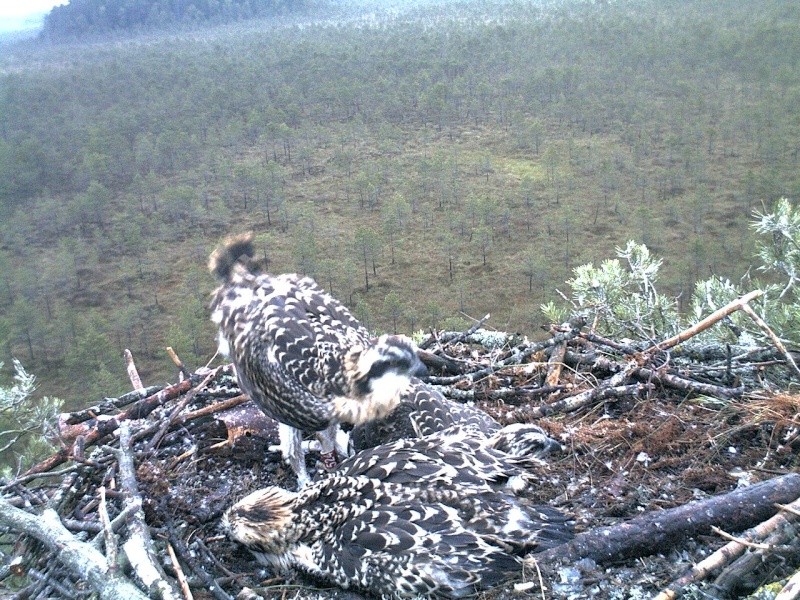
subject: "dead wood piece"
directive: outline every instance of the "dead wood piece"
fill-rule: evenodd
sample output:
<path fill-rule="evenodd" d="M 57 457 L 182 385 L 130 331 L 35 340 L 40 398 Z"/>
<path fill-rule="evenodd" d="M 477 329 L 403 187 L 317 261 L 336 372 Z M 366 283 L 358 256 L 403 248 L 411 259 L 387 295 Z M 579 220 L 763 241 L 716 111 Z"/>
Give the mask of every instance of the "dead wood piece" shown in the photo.
<path fill-rule="evenodd" d="M 664 368 L 655 369 L 641 366 L 630 371 L 630 377 L 649 383 L 657 383 L 667 387 L 689 393 L 719 398 L 726 400 L 741 397 L 745 391 L 743 386 L 732 388 L 702 382 L 677 375 Z M 597 356 L 591 366 L 592 372 L 617 373 L 629 368 L 629 365 L 601 356 Z M 568 364 L 573 363 L 574 359 L 568 351 L 566 358 Z"/>
<path fill-rule="evenodd" d="M 562 368 L 564 364 L 564 358 L 567 347 L 566 341 L 554 347 L 548 361 L 548 372 L 545 381 L 545 385 L 554 386 L 558 384 L 560 377 Z"/>
<path fill-rule="evenodd" d="M 180 600 L 180 595 L 171 586 L 157 558 L 142 507 L 142 500 L 136 479 L 133 453 L 131 445 L 131 435 L 128 423 L 120 423 L 120 448 L 117 452 L 121 486 L 126 495 L 126 503 L 132 503 L 139 508 L 133 512 L 128 523 L 129 538 L 123 543 L 123 550 L 136 575 L 151 595 L 164 600 Z"/>
<path fill-rule="evenodd" d="M 127 525 L 133 514 L 141 509 L 141 503 L 133 502 L 127 503 L 116 517 L 111 520 L 110 527 L 111 531 L 115 533 L 121 530 L 123 526 Z M 96 528 L 97 533 L 91 543 L 99 550 L 104 542 L 104 532 L 102 527 L 98 524 L 89 522 L 86 530 L 91 531 L 92 528 Z"/>
<path fill-rule="evenodd" d="M 472 372 L 450 377 L 429 377 L 426 382 L 436 385 L 450 385 L 461 382 L 473 383 L 478 380 L 493 374 L 506 367 L 520 364 L 535 353 L 550 347 L 555 346 L 572 339 L 578 335 L 579 331 L 575 329 L 557 334 L 551 338 L 542 342 L 532 343 L 520 348 L 516 348 L 505 358 L 493 364 Z"/>
<path fill-rule="evenodd" d="M 477 321 L 464 332 L 442 332 L 438 335 L 432 334 L 419 344 L 419 350 L 426 350 L 432 346 L 437 341 L 441 344 L 453 344 L 462 341 L 476 331 L 490 318 L 490 314 L 486 314 L 483 318 Z"/>
<path fill-rule="evenodd" d="M 789 580 L 775 598 L 775 600 L 797 600 L 800 596 L 800 568 Z"/>
<path fill-rule="evenodd" d="M 115 431 L 122 422 L 129 420 L 143 418 L 163 403 L 178 397 L 193 387 L 194 377 L 181 383 L 162 389 L 158 392 L 141 400 L 127 410 L 113 417 L 93 418 L 81 424 L 81 434 L 84 438 L 85 447 L 95 444 L 101 439 Z M 69 460 L 72 455 L 74 444 L 74 438 L 72 438 L 73 443 L 60 449 L 59 451 L 30 468 L 23 476 L 45 473 Z M 70 441 L 70 437 L 66 437 L 65 441 Z"/>
<path fill-rule="evenodd" d="M 134 390 L 116 398 L 106 398 L 100 403 L 82 410 L 70 413 L 64 413 L 59 416 L 59 429 L 65 428 L 70 425 L 75 425 L 94 418 L 100 415 L 118 412 L 121 408 L 154 395 L 163 390 L 165 386 L 150 386 L 145 388 Z"/>
<path fill-rule="evenodd" d="M 768 335 L 779 352 L 785 359 L 795 375 L 800 376 L 800 369 L 780 339 L 772 330 L 764 320 L 748 305 L 744 304 L 742 309 L 756 324 L 760 328 Z"/>
<path fill-rule="evenodd" d="M 735 539 L 724 546 L 695 565 L 680 577 L 673 582 L 654 599 L 657 600 L 674 600 L 682 595 L 684 589 L 689 585 L 703 580 L 711 574 L 729 564 L 746 551 L 747 545 Z M 796 500 L 786 508 L 790 510 L 783 510 L 770 518 L 745 532 L 740 537 L 746 541 L 764 539 L 785 526 L 792 516 L 790 511 L 796 508 L 800 508 L 800 500 Z M 785 539 L 781 533 L 781 540 Z"/>
<path fill-rule="evenodd" d="M 633 362 L 628 368 L 617 373 L 607 380 L 596 387 L 566 398 L 554 402 L 533 407 L 525 406 L 511 412 L 508 416 L 509 423 L 520 422 L 526 422 L 557 413 L 564 413 L 573 412 L 594 402 L 615 398 L 637 395 L 647 388 L 639 384 L 631 385 L 622 385 L 635 368 Z"/>
<path fill-rule="evenodd" d="M 185 575 L 175 552 L 171 544 L 167 542 L 167 548 L 171 563 L 175 572 L 183 594 L 186 600 L 193 600 L 193 596 L 187 579 Z"/>
<path fill-rule="evenodd" d="M 163 438 L 172 426 L 175 425 L 184 409 L 192 402 L 196 394 L 207 386 L 210 381 L 214 379 L 222 367 L 218 368 L 208 372 L 200 383 L 190 389 L 183 399 L 172 409 L 168 417 L 164 419 L 162 424 L 156 433 L 152 436 L 147 445 L 147 452 L 151 452 L 159 445 Z"/>
<path fill-rule="evenodd" d="M 124 355 L 128 376 L 134 390 L 139 390 L 143 388 L 143 386 L 131 352 L 127 347 L 124 351 Z"/>
<path fill-rule="evenodd" d="M 741 397 L 745 391 L 743 386 L 732 388 L 710 384 L 684 378 L 667 372 L 660 369 L 652 369 L 641 367 L 632 371 L 631 376 L 646 382 L 656 382 L 668 387 L 686 392 L 728 400 Z"/>
<path fill-rule="evenodd" d="M 172 361 L 174 365 L 178 368 L 179 374 L 179 381 L 183 381 L 183 380 L 188 378 L 189 374 L 187 369 L 182 361 L 172 347 L 168 346 L 166 349 L 168 355 Z"/>
<path fill-rule="evenodd" d="M 420 359 L 426 367 L 438 370 L 446 373 L 458 375 L 464 372 L 465 368 L 463 364 L 451 358 L 437 354 L 424 350 L 419 350 L 417 353 Z"/>
<path fill-rule="evenodd" d="M 691 327 L 666 340 L 657 343 L 642 352 L 646 354 L 651 354 L 655 352 L 665 350 L 677 345 L 704 331 L 727 316 L 738 310 L 743 308 L 747 303 L 763 295 L 763 291 L 759 290 L 755 290 L 722 307 Z"/>
<path fill-rule="evenodd" d="M 173 547 L 176 554 L 184 564 L 188 566 L 191 570 L 203 583 L 206 589 L 218 600 L 233 600 L 233 597 L 226 593 L 214 579 L 203 567 L 194 556 L 182 539 L 177 534 L 174 527 L 170 525 L 168 529 L 168 541 Z"/>
<path fill-rule="evenodd" d="M 545 349 L 562 344 L 571 340 L 579 335 L 580 329 L 571 329 L 557 334 L 548 340 L 540 342 L 529 344 L 527 348 L 512 352 L 511 356 L 501 362 L 502 367 L 521 363 L 535 353 Z"/>
<path fill-rule="evenodd" d="M 781 548 L 791 544 L 797 537 L 797 530 L 794 525 L 786 523 L 771 532 L 759 543 L 755 549 L 748 543 L 737 542 L 751 551 L 745 552 L 724 569 L 718 576 L 714 582 L 715 589 L 729 595 L 733 591 L 741 588 L 743 582 L 762 566 L 777 561 L 783 561 L 785 557 L 779 556 Z M 797 548 L 793 548 L 793 553 L 797 554 Z M 775 516 L 784 518 L 780 514 Z"/>
<path fill-rule="evenodd" d="M 534 407 L 522 407 L 510 413 L 507 418 L 509 423 L 519 422 L 523 423 L 551 415 L 572 412 L 593 404 L 609 400 L 630 397 L 638 397 L 650 388 L 647 384 L 632 384 L 618 386 L 594 388 L 573 396 L 554 402 Z"/>
<path fill-rule="evenodd" d="M 53 573 L 53 569 L 49 568 L 45 572 L 32 568 L 27 571 L 28 577 L 35 581 L 30 592 L 26 591 L 27 597 L 39 598 L 42 597 L 53 597 L 56 593 L 60 597 L 71 599 L 79 597 L 79 593 L 69 588 L 64 584 L 57 580 Z"/>
<path fill-rule="evenodd" d="M 111 521 L 107 510 L 106 493 L 106 488 L 102 485 L 99 489 L 99 499 L 98 512 L 104 540 L 106 559 L 110 569 L 114 571 L 117 567 L 118 548 L 117 539 L 111 527 Z"/>
<path fill-rule="evenodd" d="M 627 355 L 634 355 L 640 352 L 642 350 L 631 344 L 621 342 L 601 336 L 593 332 L 581 332 L 579 337 L 597 345 L 604 346 Z"/>
<path fill-rule="evenodd" d="M 218 402 L 190 412 L 180 415 L 177 421 L 182 424 L 206 416 L 227 411 L 242 404 L 249 402 L 249 397 L 243 393 L 238 396 Z"/>
<path fill-rule="evenodd" d="M 14 531 L 29 535 L 40 541 L 52 552 L 57 560 L 79 579 L 86 581 L 102 600 L 147 600 L 147 596 L 140 591 L 134 584 L 122 576 L 111 571 L 106 561 L 106 557 L 90 544 L 79 541 L 64 527 L 55 511 L 48 508 L 40 515 L 35 515 L 14 507 L 4 499 L 0 499 L 0 523 Z"/>
<path fill-rule="evenodd" d="M 599 563 L 612 563 L 665 551 L 693 536 L 708 534 L 713 526 L 723 526 L 732 531 L 741 531 L 765 520 L 776 512 L 775 504 L 790 502 L 800 496 L 800 474 L 792 473 L 718 496 L 662 511 L 651 512 L 617 525 L 598 528 L 579 534 L 571 541 L 536 555 L 538 561 L 562 561 L 573 562 L 587 557 Z"/>
<path fill-rule="evenodd" d="M 745 539 L 763 540 L 754 550 L 747 544 L 741 544 L 752 551 L 743 554 L 729 565 L 719 574 L 714 582 L 715 588 L 729 594 L 742 587 L 742 582 L 758 569 L 764 565 L 776 560 L 783 561 L 783 557 L 774 555 L 782 553 L 781 548 L 798 544 L 796 523 L 790 522 L 796 518 L 787 512 L 783 511 L 761 524 L 761 529 Z M 791 552 L 795 556 L 799 550 L 796 546 Z M 794 503 L 800 509 L 800 499 Z"/>

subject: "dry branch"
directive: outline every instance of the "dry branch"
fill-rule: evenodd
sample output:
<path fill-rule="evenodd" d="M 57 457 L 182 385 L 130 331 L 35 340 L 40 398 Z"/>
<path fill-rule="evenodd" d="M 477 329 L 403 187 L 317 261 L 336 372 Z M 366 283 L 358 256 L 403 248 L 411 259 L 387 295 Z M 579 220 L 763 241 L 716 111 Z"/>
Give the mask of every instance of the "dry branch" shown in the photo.
<path fill-rule="evenodd" d="M 656 382 L 668 387 L 682 391 L 691 393 L 724 399 L 728 399 L 741 397 L 744 392 L 744 386 L 732 388 L 710 384 L 690 379 L 659 370 L 640 367 L 631 373 L 632 376 L 646 382 Z"/>
<path fill-rule="evenodd" d="M 643 352 L 650 353 L 665 350 L 684 342 L 694 336 L 706 330 L 727 316 L 740 309 L 749 302 L 763 295 L 763 291 L 759 290 L 755 290 L 731 302 L 713 313 L 699 322 L 674 336 L 648 348 Z"/>
<path fill-rule="evenodd" d="M 73 440 L 71 444 L 62 448 L 57 452 L 29 469 L 24 475 L 32 475 L 46 472 L 68 461 L 73 455 L 75 440 L 78 436 L 83 436 L 85 446 L 93 445 L 106 436 L 114 432 L 123 421 L 144 417 L 166 401 L 176 398 L 191 389 L 193 378 L 163 389 L 157 393 L 143 399 L 122 413 L 113 417 L 91 419 L 81 423 L 79 428 L 70 428 L 65 435 L 66 441 Z"/>
<path fill-rule="evenodd" d="M 447 344 L 453 344 L 464 340 L 476 332 L 490 318 L 490 314 L 486 314 L 483 318 L 477 321 L 464 332 L 442 332 L 437 335 L 431 334 L 418 345 L 421 350 L 426 350 L 431 347 L 434 343 Z"/>
<path fill-rule="evenodd" d="M 134 508 L 128 525 L 129 538 L 123 545 L 123 550 L 136 575 L 151 596 L 165 600 L 180 600 L 180 596 L 169 584 L 157 558 L 142 508 L 142 500 L 136 479 L 133 453 L 131 445 L 131 435 L 128 423 L 121 423 L 120 428 L 120 449 L 116 451 L 119 467 L 121 486 L 126 496 L 126 504 Z"/>
<path fill-rule="evenodd" d="M 132 353 L 126 347 L 124 354 L 128 376 L 134 390 L 139 390 L 143 388 L 142 382 L 135 364 Z"/>
<path fill-rule="evenodd" d="M 545 385 L 554 386 L 559 383 L 562 368 L 564 364 L 564 358 L 567 347 L 567 342 L 562 342 L 562 343 L 554 347 L 552 352 L 548 360 L 548 371 L 545 380 Z"/>
<path fill-rule="evenodd" d="M 97 417 L 98 415 L 109 414 L 117 412 L 124 407 L 136 402 L 152 396 L 163 390 L 165 386 L 149 386 L 149 387 L 132 391 L 116 398 L 106 398 L 100 403 L 82 410 L 69 413 L 64 413 L 59 416 L 59 428 L 77 424 Z"/>
<path fill-rule="evenodd" d="M 0 499 L 0 523 L 14 531 L 22 532 L 39 540 L 53 552 L 56 559 L 71 571 L 76 577 L 87 582 L 102 600 L 147 600 L 147 596 L 140 591 L 135 585 L 109 568 L 105 556 L 90 544 L 77 540 L 62 524 L 57 513 L 48 507 L 41 515 L 34 515 L 14 507 L 4 499 Z"/>
<path fill-rule="evenodd" d="M 591 530 L 577 535 L 572 541 L 537 555 L 538 562 L 554 560 L 573 562 L 587 557 L 599 563 L 610 563 L 664 551 L 693 536 L 709 533 L 712 526 L 724 526 L 728 529 L 738 531 L 746 529 L 772 516 L 776 512 L 775 504 L 791 502 L 800 496 L 800 474 L 793 473 L 721 495 L 667 510 L 649 513 L 620 524 Z"/>
<path fill-rule="evenodd" d="M 756 324 L 760 328 L 765 332 L 772 341 L 776 348 L 785 359 L 797 377 L 800 376 L 800 369 L 780 339 L 772 330 L 764 320 L 748 305 L 744 304 L 742 309 Z"/>
<path fill-rule="evenodd" d="M 793 576 L 792 576 L 784 587 L 775 598 L 775 600 L 797 600 L 800 596 L 800 568 Z"/>
<path fill-rule="evenodd" d="M 688 571 L 676 580 L 666 589 L 659 594 L 654 600 L 674 600 L 682 595 L 684 588 L 689 585 L 707 578 L 712 573 L 722 568 L 743 554 L 747 548 L 747 544 L 739 541 L 731 541 L 708 557 L 695 565 Z M 788 523 L 788 513 L 784 511 L 777 514 L 742 534 L 740 537 L 748 542 L 763 539 Z M 789 508 L 800 508 L 800 500 L 795 500 Z M 758 556 L 757 560 L 761 561 L 761 555 L 753 555 Z"/>

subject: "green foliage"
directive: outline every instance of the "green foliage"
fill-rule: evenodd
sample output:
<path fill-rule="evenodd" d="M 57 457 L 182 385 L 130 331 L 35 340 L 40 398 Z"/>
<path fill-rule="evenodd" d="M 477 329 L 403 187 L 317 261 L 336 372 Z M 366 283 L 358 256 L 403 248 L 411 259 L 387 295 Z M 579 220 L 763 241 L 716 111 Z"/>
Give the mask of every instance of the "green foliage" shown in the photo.
<path fill-rule="evenodd" d="M 227 0 L 223 2 L 212 0 L 188 0 L 180 3 L 167 0 L 72 0 L 67 4 L 55 7 L 46 17 L 42 36 L 52 40 L 78 38 L 84 38 L 88 35 L 99 35 L 122 31 L 131 32 L 205 23 L 217 23 L 262 17 L 268 17 L 293 12 L 307 7 L 310 3 L 305 0 Z"/>
<path fill-rule="evenodd" d="M 718 309 L 751 291 L 759 289 L 765 293 L 750 304 L 778 336 L 794 344 L 800 344 L 800 298 L 796 284 L 800 266 L 800 209 L 784 197 L 775 202 L 772 212 L 756 212 L 752 227 L 761 236 L 756 243 L 757 255 L 762 263 L 757 270 L 776 276 L 778 280 L 771 282 L 759 281 L 746 274 L 738 285 L 718 275 L 696 282 L 689 311 L 684 315 L 679 314 L 676 300 L 660 294 L 655 287 L 662 261 L 652 256 L 644 245 L 629 242 L 625 248 L 616 250 L 620 259 L 605 260 L 599 267 L 587 263 L 574 269 L 574 277 L 567 282 L 572 289 L 573 312 L 587 317 L 596 330 L 613 337 L 630 336 L 636 339 L 652 341 L 665 338 L 699 321 Z M 703 343 L 711 340 L 748 346 L 755 343 L 772 344 L 769 336 L 745 314 L 736 312 L 723 320 L 723 326 L 713 328 L 693 338 L 692 343 Z M 563 308 L 551 302 L 542 306 L 543 313 L 554 322 L 560 322 L 565 317 Z"/>
<path fill-rule="evenodd" d="M 763 237 L 758 241 L 756 246 L 758 256 L 762 262 L 759 270 L 769 273 L 774 273 L 786 280 L 785 285 L 780 293 L 779 298 L 792 297 L 797 298 L 797 284 L 800 280 L 800 209 L 794 207 L 787 198 L 781 198 L 774 205 L 771 213 L 755 213 L 758 220 L 752 224 L 753 229 Z"/>
<path fill-rule="evenodd" d="M 662 260 L 652 257 L 646 246 L 629 241 L 625 248 L 617 248 L 618 259 L 605 260 L 598 268 L 591 263 L 574 268 L 574 277 L 566 282 L 572 287 L 574 305 L 579 313 L 584 314 L 597 330 L 613 337 L 631 337 L 650 340 L 673 333 L 679 325 L 676 301 L 657 292 L 655 285 Z"/>
<path fill-rule="evenodd" d="M 755 220 L 751 225 L 759 236 L 756 245 L 757 256 L 761 262 L 757 270 L 772 277 L 772 281 L 761 281 L 746 275 L 739 284 L 715 277 L 697 283 L 693 297 L 691 317 L 697 319 L 753 289 L 764 290 L 764 295 L 752 303 L 754 309 L 776 334 L 785 341 L 796 345 L 800 343 L 800 297 L 797 286 L 800 269 L 800 208 L 784 197 L 773 203 L 772 211 L 754 212 Z M 725 322 L 729 325 L 715 333 L 718 338 L 743 344 L 750 342 L 771 343 L 766 334 L 745 315 L 736 312 Z"/>
<path fill-rule="evenodd" d="M 63 403 L 60 399 L 44 397 L 33 402 L 31 397 L 35 389 L 35 377 L 27 372 L 16 358 L 13 362 L 15 371 L 13 384 L 0 387 L 0 477 L 7 478 L 28 467 L 55 449 L 44 436 L 54 425 Z"/>
<path fill-rule="evenodd" d="M 383 307 L 383 311 L 388 320 L 391 322 L 391 329 L 392 333 L 397 334 L 399 321 L 405 311 L 405 305 L 396 291 L 391 291 L 384 297 Z"/>
<path fill-rule="evenodd" d="M 149 36 L 144 43 L 22 46 L 0 56 L 0 311 L 2 358 L 24 357 L 45 390 L 84 403 L 90 379 L 123 372 L 121 349 L 131 348 L 144 377 L 161 380 L 174 375 L 162 349 L 173 338 L 188 362 L 205 362 L 214 351 L 206 315 L 184 317 L 185 281 L 204 312 L 214 280 L 201 270 L 212 247 L 227 232 L 253 229 L 273 271 L 309 271 L 352 308 L 361 299 L 375 329 L 393 330 L 394 311 L 384 310 L 384 297 L 393 289 L 406 307 L 397 328 L 439 326 L 454 314 L 490 314 L 503 327 L 538 335 L 537 305 L 555 307 L 553 289 L 572 276 L 574 265 L 600 261 L 628 238 L 642 241 L 667 259 L 658 269 L 658 291 L 665 298 L 688 298 L 697 281 L 713 273 L 735 280 L 751 263 L 754 234 L 746 227 L 754 204 L 798 191 L 797 165 L 800 10 L 783 0 L 764 0 L 757 11 L 739 0 L 628 3 L 571 1 L 551 4 L 493 1 L 452 5 L 445 14 L 435 2 L 375 26 L 339 19 L 335 28 L 303 18 L 303 27 L 273 26 L 268 20 L 189 35 Z M 128 30 L 200 22 L 205 0 L 76 0 L 54 14 L 86 16 L 81 31 L 119 26 Z M 626 278 L 628 310 L 642 320 L 634 333 L 648 337 L 660 326 L 659 303 L 619 256 Z M 206 4 L 225 13 L 218 20 L 245 18 L 259 2 L 228 0 Z M 776 299 L 792 279 L 774 271 L 758 275 L 784 284 L 767 295 Z M 85 340 L 103 337 L 105 360 L 91 356 Z M 791 290 L 780 301 L 793 306 Z"/>

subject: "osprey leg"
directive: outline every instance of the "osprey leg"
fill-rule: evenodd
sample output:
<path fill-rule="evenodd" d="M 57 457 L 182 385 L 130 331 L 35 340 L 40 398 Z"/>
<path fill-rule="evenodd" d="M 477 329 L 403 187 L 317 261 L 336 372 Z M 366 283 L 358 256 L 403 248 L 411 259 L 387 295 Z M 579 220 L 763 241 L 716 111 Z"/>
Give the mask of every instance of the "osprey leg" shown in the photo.
<path fill-rule="evenodd" d="M 298 489 L 311 482 L 305 465 L 305 455 L 302 448 L 302 431 L 283 423 L 279 423 L 279 434 L 281 451 L 283 458 L 291 467 L 296 474 L 298 479 Z"/>

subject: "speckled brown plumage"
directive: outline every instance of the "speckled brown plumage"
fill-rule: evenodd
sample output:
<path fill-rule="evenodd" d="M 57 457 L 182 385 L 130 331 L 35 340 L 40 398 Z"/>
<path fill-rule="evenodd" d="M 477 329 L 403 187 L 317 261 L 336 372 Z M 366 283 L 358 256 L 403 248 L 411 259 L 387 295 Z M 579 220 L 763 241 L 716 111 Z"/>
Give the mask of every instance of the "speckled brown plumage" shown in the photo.
<path fill-rule="evenodd" d="M 292 568 L 346 588 L 358 588 L 385 598 L 462 598 L 521 573 L 521 555 L 546 548 L 569 539 L 572 530 L 564 517 L 553 509 L 533 505 L 514 495 L 444 477 L 437 479 L 422 478 L 415 483 L 394 483 L 361 475 L 349 476 L 334 474 L 307 485 L 298 494 L 274 487 L 256 491 L 234 505 L 225 515 L 222 525 L 231 537 L 249 547 L 262 562 L 281 569 Z"/>
<path fill-rule="evenodd" d="M 489 415 L 475 406 L 459 403 L 448 399 L 435 389 L 421 380 L 415 379 L 402 395 L 399 404 L 394 411 L 382 419 L 371 421 L 355 427 L 351 433 L 351 441 L 356 451 L 399 440 L 426 436 L 456 427 L 465 430 L 469 429 L 472 436 L 486 439 L 485 444 L 508 454 L 519 456 L 543 456 L 562 447 L 540 427 L 533 424 L 513 424 L 504 427 Z"/>
<path fill-rule="evenodd" d="M 419 486 L 423 482 L 427 485 L 437 485 L 441 483 L 487 491 L 505 490 L 520 493 L 542 473 L 546 472 L 547 464 L 537 457 L 530 455 L 517 456 L 498 450 L 489 444 L 487 438 L 472 426 L 455 426 L 417 438 L 402 439 L 362 450 L 338 465 L 333 474 L 352 476 L 365 476 L 390 483 Z"/>
<path fill-rule="evenodd" d="M 375 339 L 341 303 L 321 289 L 312 279 L 292 274 L 273 275 L 263 271 L 252 258 L 254 253 L 251 233 L 227 239 L 211 256 L 208 268 L 224 281 L 214 292 L 211 305 L 212 321 L 219 326 L 220 349 L 232 358 L 241 388 L 268 414 L 282 424 L 281 437 L 284 455 L 298 474 L 301 484 L 307 480 L 300 442 L 302 432 L 323 432 L 320 441 L 324 452 L 332 453 L 337 423 L 344 422 L 356 424 L 383 417 L 394 408 L 413 374 L 425 373 L 411 341 L 401 336 L 385 336 Z"/>

